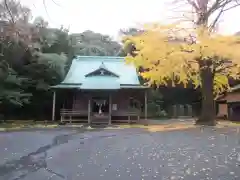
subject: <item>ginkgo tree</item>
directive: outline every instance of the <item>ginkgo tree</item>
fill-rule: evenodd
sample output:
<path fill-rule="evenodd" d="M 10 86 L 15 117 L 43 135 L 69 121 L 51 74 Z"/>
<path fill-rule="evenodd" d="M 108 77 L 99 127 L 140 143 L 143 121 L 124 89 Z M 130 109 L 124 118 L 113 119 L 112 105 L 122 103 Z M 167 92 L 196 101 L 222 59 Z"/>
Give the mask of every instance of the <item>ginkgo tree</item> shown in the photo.
<path fill-rule="evenodd" d="M 145 68 L 141 74 L 147 81 L 150 84 L 154 84 L 158 85 L 163 84 L 167 85 L 170 79 L 173 84 L 180 83 L 184 85 L 191 83 L 195 85 L 195 87 L 201 87 L 202 91 L 202 113 L 197 123 L 213 125 L 215 124 L 214 97 L 221 93 L 229 88 L 228 77 L 239 78 L 240 66 L 240 38 L 232 36 L 222 36 L 218 34 L 209 34 L 209 32 L 203 28 L 199 28 L 194 31 L 189 32 L 185 29 L 181 28 L 176 25 L 167 26 L 155 25 L 146 27 L 145 32 L 137 36 L 130 37 L 126 44 L 130 42 L 135 44 L 135 56 L 130 55 L 126 57 L 127 61 L 134 62 L 136 66 Z"/>
<path fill-rule="evenodd" d="M 220 93 L 229 89 L 228 77 L 239 78 L 240 53 L 239 52 L 240 42 L 238 37 L 230 36 L 222 36 L 216 33 L 216 26 L 224 13 L 240 6 L 240 0 L 173 0 L 175 5 L 181 8 L 185 14 L 189 14 L 189 9 L 191 10 L 189 19 L 194 29 L 190 31 L 178 25 L 164 26 L 154 24 L 148 27 L 139 35 L 129 37 L 125 37 L 127 46 L 130 42 L 134 47 L 135 52 L 131 52 L 127 60 L 135 63 L 137 67 L 142 67 L 146 70 L 141 75 L 151 84 L 166 84 L 170 79 L 175 83 L 182 83 L 184 84 L 191 83 L 195 84 L 195 87 L 200 87 L 202 91 L 202 110 L 201 115 L 197 121 L 197 124 L 215 125 L 215 105 L 214 98 Z"/>

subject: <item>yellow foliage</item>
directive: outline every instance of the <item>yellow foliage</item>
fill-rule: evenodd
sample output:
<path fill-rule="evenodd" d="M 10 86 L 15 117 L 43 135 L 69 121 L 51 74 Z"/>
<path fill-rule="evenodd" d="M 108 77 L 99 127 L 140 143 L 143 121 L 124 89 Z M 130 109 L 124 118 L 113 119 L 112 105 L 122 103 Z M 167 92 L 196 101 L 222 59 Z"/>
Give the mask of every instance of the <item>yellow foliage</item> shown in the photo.
<path fill-rule="evenodd" d="M 232 36 L 224 36 L 217 34 L 210 34 L 202 28 L 192 31 L 191 32 L 176 25 L 164 26 L 154 24 L 145 26 L 145 33 L 131 37 L 127 37 L 128 39 L 127 43 L 132 42 L 136 47 L 136 56 L 127 56 L 126 59 L 128 62 L 132 62 L 138 67 L 142 67 L 148 70 L 142 73 L 142 75 L 146 80 L 147 78 L 149 84 L 166 84 L 168 80 L 172 80 L 175 82 L 186 84 L 190 81 L 194 83 L 196 87 L 201 86 L 200 69 L 199 65 L 201 61 L 211 60 L 213 64 L 211 68 L 214 75 L 214 89 L 215 93 L 219 93 L 229 88 L 228 83 L 228 77 L 239 78 L 240 56 L 240 37 Z"/>

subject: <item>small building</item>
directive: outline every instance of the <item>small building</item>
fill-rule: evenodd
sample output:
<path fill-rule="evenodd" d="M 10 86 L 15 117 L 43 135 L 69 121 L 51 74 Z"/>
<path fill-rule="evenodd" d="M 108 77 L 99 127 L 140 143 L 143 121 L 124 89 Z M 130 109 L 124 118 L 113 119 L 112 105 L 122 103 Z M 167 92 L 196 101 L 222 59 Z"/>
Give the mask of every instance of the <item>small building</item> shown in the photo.
<path fill-rule="evenodd" d="M 90 56 L 78 56 L 73 60 L 70 68 L 64 80 L 59 84 L 51 88 L 54 90 L 53 107 L 53 114 L 52 119 L 55 120 L 55 112 L 56 92 L 60 91 L 60 90 L 65 92 L 65 100 L 60 111 L 61 121 L 78 121 L 80 120 L 89 123 L 106 123 L 110 124 L 113 122 L 139 122 L 142 114 L 146 120 L 147 116 L 147 87 L 140 84 L 138 73 L 133 64 L 126 64 L 126 63 L 123 57 Z"/>
<path fill-rule="evenodd" d="M 232 92 L 229 92 L 224 95 L 220 96 L 217 100 L 217 117 L 219 118 L 223 118 L 228 119 L 234 121 L 240 121 L 240 85 L 236 85 L 238 86 L 233 87 L 231 91 Z"/>

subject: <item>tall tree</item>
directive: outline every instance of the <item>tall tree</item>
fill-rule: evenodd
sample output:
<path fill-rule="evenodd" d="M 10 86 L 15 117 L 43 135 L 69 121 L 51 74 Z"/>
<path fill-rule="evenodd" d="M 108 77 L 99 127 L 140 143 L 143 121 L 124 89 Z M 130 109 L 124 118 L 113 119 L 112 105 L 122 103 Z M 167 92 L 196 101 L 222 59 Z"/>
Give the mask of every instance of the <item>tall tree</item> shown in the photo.
<path fill-rule="evenodd" d="M 1 26 L 0 39 L 0 47 L 1 51 L 0 56 L 0 67 L 1 71 L 0 76 L 0 104 L 7 104 L 11 103 L 17 105 L 22 105 L 27 102 L 31 94 L 25 93 L 22 87 L 22 83 L 26 82 L 27 79 L 18 76 L 18 72 L 14 70 L 14 65 L 17 64 L 24 53 L 26 46 L 23 45 L 22 41 L 29 42 L 30 38 L 28 32 L 31 30 L 25 27 L 31 15 L 30 10 L 26 7 L 21 5 L 19 2 L 11 0 L 5 0 L 0 2 L 0 22 Z M 20 52 L 18 47 L 21 47 L 22 50 Z"/>
<path fill-rule="evenodd" d="M 35 90 L 44 90 L 48 89 L 50 85 L 55 84 L 62 80 L 65 74 L 66 57 L 61 53 L 66 50 L 59 48 L 56 51 L 52 50 L 47 53 L 41 53 L 40 51 L 44 45 L 48 44 L 51 47 L 56 44 L 58 37 L 57 35 L 53 38 L 54 33 L 47 28 L 47 22 L 41 18 L 37 18 L 32 25 L 29 21 L 31 17 L 31 11 L 26 7 L 22 5 L 19 1 L 13 0 L 5 0 L 0 3 L 1 14 L 0 19 L 1 28 L 0 35 L 0 52 L 1 50 L 0 59 L 0 104 L 13 103 L 11 104 L 22 105 L 27 102 Z"/>
<path fill-rule="evenodd" d="M 90 55 L 105 56 L 115 56 L 119 53 L 121 49 L 121 45 L 117 42 L 112 40 L 109 36 L 100 34 L 101 33 L 96 33 L 92 31 L 84 31 L 83 33 L 77 34 L 72 34 L 71 37 L 71 42 L 74 47 L 74 54 L 79 55 L 85 55 L 92 56 Z"/>
<path fill-rule="evenodd" d="M 194 11 L 195 19 L 193 19 L 195 30 L 188 31 L 180 26 L 163 26 L 155 25 L 147 27 L 144 34 L 130 38 L 136 45 L 137 55 L 134 57 L 128 57 L 129 60 L 135 62 L 137 66 L 143 66 L 148 70 L 143 73 L 144 77 L 148 79 L 150 83 L 164 84 L 170 79 L 175 83 L 181 83 L 186 84 L 190 81 L 194 83 L 196 87 L 201 86 L 202 94 L 202 110 L 201 115 L 196 124 L 202 124 L 215 125 L 215 110 L 214 95 L 222 92 L 229 88 L 228 77 L 239 78 L 239 65 L 240 65 L 238 52 L 232 49 L 239 49 L 239 38 L 231 36 L 222 36 L 213 31 L 213 30 L 217 23 L 223 12 L 227 11 L 239 5 L 238 1 L 234 0 L 216 0 L 212 1 L 208 0 L 185 0 Z M 210 18 L 217 13 L 217 16 L 210 23 Z"/>

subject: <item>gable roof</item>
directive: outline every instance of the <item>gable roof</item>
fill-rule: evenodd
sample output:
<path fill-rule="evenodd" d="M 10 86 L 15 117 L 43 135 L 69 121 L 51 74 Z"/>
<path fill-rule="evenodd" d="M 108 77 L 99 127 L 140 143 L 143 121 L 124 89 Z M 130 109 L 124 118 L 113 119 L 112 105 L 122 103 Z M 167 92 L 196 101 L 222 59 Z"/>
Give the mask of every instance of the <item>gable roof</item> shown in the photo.
<path fill-rule="evenodd" d="M 105 64 L 102 62 L 102 63 L 99 67 L 98 69 L 94 70 L 94 71 L 89 73 L 85 75 L 85 77 L 97 75 L 103 75 L 107 73 L 108 75 L 116 77 L 119 77 L 116 73 L 112 72 L 106 68 Z"/>
<path fill-rule="evenodd" d="M 220 101 L 221 101 L 225 100 L 227 96 L 231 93 L 234 93 L 239 92 L 240 88 L 240 84 L 238 84 L 234 86 L 229 90 L 231 91 L 226 92 L 221 95 L 215 100 Z"/>
<path fill-rule="evenodd" d="M 53 86 L 53 88 L 67 88 L 90 89 L 111 89 L 132 88 L 144 88 L 144 86 L 141 86 L 138 78 L 138 74 L 134 65 L 132 64 L 126 64 L 124 57 L 117 57 L 95 56 L 79 56 L 72 60 L 72 64 L 65 78 L 62 83 L 56 86 Z M 103 69 L 111 73 L 107 75 L 95 74 L 93 73 L 100 70 Z"/>

